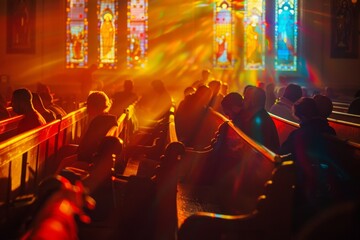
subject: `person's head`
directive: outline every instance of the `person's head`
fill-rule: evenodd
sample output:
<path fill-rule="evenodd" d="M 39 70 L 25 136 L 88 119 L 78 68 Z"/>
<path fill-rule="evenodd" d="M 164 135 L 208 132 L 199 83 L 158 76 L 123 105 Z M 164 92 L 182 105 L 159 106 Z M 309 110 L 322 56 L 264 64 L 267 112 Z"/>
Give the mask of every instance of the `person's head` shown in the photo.
<path fill-rule="evenodd" d="M 302 97 L 302 90 L 300 86 L 296 84 L 291 83 L 286 87 L 284 92 L 283 97 L 289 100 L 294 103 L 295 102 Z"/>
<path fill-rule="evenodd" d="M 211 99 L 212 93 L 212 92 L 210 88 L 204 85 L 202 85 L 198 87 L 194 95 L 197 103 L 199 103 L 201 105 L 208 105 Z"/>
<path fill-rule="evenodd" d="M 231 119 L 233 119 L 234 115 L 240 112 L 243 107 L 244 98 L 238 93 L 236 92 L 231 92 L 225 96 L 221 102 L 221 105 L 224 113 Z"/>
<path fill-rule="evenodd" d="M 155 92 L 162 93 L 162 92 L 166 91 L 166 89 L 164 84 L 162 80 L 156 79 L 157 80 L 153 80 L 151 83 L 151 85 Z"/>
<path fill-rule="evenodd" d="M 255 112 L 265 108 L 266 96 L 265 92 L 263 89 L 256 87 L 250 87 L 246 90 L 244 98 L 244 106 L 246 110 L 253 111 Z"/>
<path fill-rule="evenodd" d="M 266 93 L 271 94 L 269 93 L 274 94 L 275 90 L 275 86 L 274 83 L 270 83 L 266 85 Z"/>
<path fill-rule="evenodd" d="M 186 87 L 184 90 L 184 95 L 185 97 L 191 95 L 195 93 L 196 89 L 195 88 L 190 86 L 191 87 Z"/>
<path fill-rule="evenodd" d="M 31 110 L 33 110 L 32 100 L 32 96 L 31 91 L 25 88 L 21 88 L 14 91 L 12 95 L 12 102 L 11 100 L 12 107 L 14 112 L 18 114 L 23 114 L 28 112 Z"/>
<path fill-rule="evenodd" d="M 213 80 L 209 82 L 208 85 L 209 87 L 212 91 L 214 95 L 217 95 L 219 93 L 221 86 L 221 81 L 217 80 Z"/>
<path fill-rule="evenodd" d="M 202 70 L 201 76 L 202 74 L 202 79 L 206 81 L 209 77 L 210 75 L 210 70 L 206 69 Z"/>
<path fill-rule="evenodd" d="M 100 114 L 105 113 L 108 111 L 111 106 L 111 102 L 107 95 L 102 91 L 94 91 L 89 94 L 89 95 L 86 102 L 87 106 L 87 110 L 89 115 L 96 115 Z"/>
<path fill-rule="evenodd" d="M 32 93 L 32 103 L 34 107 L 37 111 L 42 112 L 45 108 L 43 104 L 42 100 L 39 94 L 37 93 Z"/>
<path fill-rule="evenodd" d="M 128 92 L 132 92 L 133 90 L 133 81 L 131 80 L 125 80 L 123 88 L 124 88 L 124 91 Z"/>
<path fill-rule="evenodd" d="M 221 91 L 220 89 L 221 94 L 225 96 L 226 95 L 228 94 L 228 87 L 229 87 L 227 83 L 225 82 L 223 82 L 221 86 Z"/>
<path fill-rule="evenodd" d="M 326 119 L 327 118 L 329 117 L 332 112 L 333 108 L 333 105 L 331 100 L 329 97 L 322 95 L 316 95 L 313 97 L 316 103 L 317 108 L 318 108 L 320 116 Z"/>
<path fill-rule="evenodd" d="M 317 108 L 315 100 L 313 98 L 303 97 L 294 103 L 293 108 L 293 112 L 296 117 L 299 118 L 300 121 L 303 121 L 319 117 L 320 116 L 318 108 Z"/>
<path fill-rule="evenodd" d="M 359 90 L 355 93 L 354 98 L 359 98 L 360 96 L 360 90 Z"/>

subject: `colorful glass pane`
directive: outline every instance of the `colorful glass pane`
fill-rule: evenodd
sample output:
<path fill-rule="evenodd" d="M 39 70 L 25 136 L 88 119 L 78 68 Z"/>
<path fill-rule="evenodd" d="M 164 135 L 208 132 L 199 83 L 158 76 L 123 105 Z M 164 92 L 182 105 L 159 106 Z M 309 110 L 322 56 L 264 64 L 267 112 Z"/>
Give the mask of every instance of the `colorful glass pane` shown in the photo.
<path fill-rule="evenodd" d="M 111 69 L 116 68 L 117 60 L 117 52 L 118 30 L 118 2 L 115 0 L 98 0 L 97 10 L 98 20 L 98 67 Z"/>
<path fill-rule="evenodd" d="M 297 4 L 297 0 L 277 0 L 276 3 L 275 26 L 275 70 L 286 71 L 297 71 L 297 38 L 298 32 L 297 21 L 298 9 Z"/>
<path fill-rule="evenodd" d="M 265 67 L 265 0 L 245 0 L 244 33 L 245 38 L 244 43 L 244 68 L 247 70 L 263 70 Z"/>
<path fill-rule="evenodd" d="M 67 14 L 66 27 L 66 68 L 82 68 L 87 67 L 88 59 L 88 25 L 87 14 L 88 10 L 87 5 L 87 0 L 67 0 L 66 10 Z"/>
<path fill-rule="evenodd" d="M 216 68 L 229 68 L 233 67 L 234 59 L 233 52 L 234 48 L 233 43 L 233 38 L 234 34 L 232 6 L 232 1 L 216 0 L 214 6 L 214 43 L 213 66 Z"/>
<path fill-rule="evenodd" d="M 144 67 L 146 63 L 147 59 L 148 39 L 148 0 L 129 0 L 128 3 L 128 18 L 127 22 L 128 36 L 127 63 L 129 68 L 140 67 Z"/>

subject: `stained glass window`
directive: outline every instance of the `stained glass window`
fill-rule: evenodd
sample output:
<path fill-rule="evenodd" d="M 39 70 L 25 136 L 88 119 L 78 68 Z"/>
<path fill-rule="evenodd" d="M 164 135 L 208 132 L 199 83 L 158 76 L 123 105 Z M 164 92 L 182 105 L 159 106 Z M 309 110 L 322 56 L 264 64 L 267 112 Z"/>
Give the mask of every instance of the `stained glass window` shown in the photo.
<path fill-rule="evenodd" d="M 244 30 L 244 34 L 245 38 L 244 43 L 244 68 L 247 70 L 261 70 L 265 68 L 265 0 L 245 0 Z"/>
<path fill-rule="evenodd" d="M 288 71 L 296 71 L 297 67 L 297 33 L 298 35 L 297 20 L 298 9 L 297 6 L 297 0 L 277 0 L 276 3 L 275 26 L 275 70 Z"/>
<path fill-rule="evenodd" d="M 117 50 L 118 28 L 118 5 L 116 0 L 98 0 L 97 8 L 98 22 L 98 68 L 107 68 L 109 69 L 116 68 L 117 58 Z"/>
<path fill-rule="evenodd" d="M 148 38 L 147 34 L 148 30 L 148 0 L 128 0 L 128 18 L 127 22 L 128 36 L 127 61 L 128 68 L 140 67 L 144 67 L 146 63 L 147 59 Z"/>
<path fill-rule="evenodd" d="M 232 4 L 230 0 L 216 0 L 214 7 L 214 43 L 213 66 L 219 68 L 231 68 L 234 62 L 233 49 L 233 28 L 234 30 L 233 23 Z"/>
<path fill-rule="evenodd" d="M 80 68 L 87 67 L 88 59 L 88 25 L 87 14 L 88 10 L 87 5 L 87 0 L 67 0 L 66 10 L 67 14 L 66 27 L 66 68 Z"/>

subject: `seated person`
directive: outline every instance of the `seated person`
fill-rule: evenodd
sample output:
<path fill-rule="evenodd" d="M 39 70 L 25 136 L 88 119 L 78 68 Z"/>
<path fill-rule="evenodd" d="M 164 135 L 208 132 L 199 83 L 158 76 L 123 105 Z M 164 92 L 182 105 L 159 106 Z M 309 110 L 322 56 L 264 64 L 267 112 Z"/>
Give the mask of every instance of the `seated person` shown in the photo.
<path fill-rule="evenodd" d="M 294 104 L 294 115 L 300 119 L 300 128 L 293 131 L 282 145 L 280 149 L 280 154 L 286 154 L 291 153 L 297 170 L 297 186 L 295 194 L 296 204 L 295 208 L 296 224 L 300 224 L 314 214 L 330 204 L 337 199 L 345 196 L 344 192 L 346 188 L 344 184 L 346 177 L 337 159 L 335 160 L 326 135 L 335 136 L 335 130 L 329 126 L 327 120 L 320 116 L 315 100 L 311 98 L 302 98 Z"/>
<path fill-rule="evenodd" d="M 205 147 L 201 150 L 187 147 L 185 157 L 184 157 L 182 173 L 184 180 L 188 180 L 202 184 L 212 184 L 217 181 L 226 169 L 230 161 L 237 158 L 236 149 L 237 142 L 229 138 L 228 131 L 229 126 L 227 121 L 219 126 L 219 128 L 210 146 Z M 239 93 L 233 92 L 225 96 L 221 103 L 224 113 L 228 116 L 231 121 L 236 121 L 243 107 L 243 98 Z"/>
<path fill-rule="evenodd" d="M 48 86 L 42 84 L 38 84 L 37 91 L 42 101 L 45 108 L 51 111 L 55 114 L 56 119 L 60 119 L 66 115 L 67 114 L 65 110 L 60 106 L 54 103 L 53 98 L 53 96 Z"/>
<path fill-rule="evenodd" d="M 295 84 L 289 84 L 285 89 L 284 94 L 275 103 L 270 109 L 269 112 L 278 116 L 294 122 L 295 122 L 299 121 L 292 115 L 292 107 L 295 101 L 296 102 L 302 95 L 302 90 L 300 86 Z"/>
<path fill-rule="evenodd" d="M 11 104 L 12 104 L 13 110 L 16 114 L 20 115 L 24 115 L 24 118 L 21 119 L 18 125 L 17 132 L 17 134 L 19 134 L 35 128 L 46 124 L 45 120 L 38 111 L 35 110 L 32 101 L 32 96 L 31 92 L 27 89 L 25 88 L 21 88 L 23 89 L 18 89 L 13 92 Z"/>
<path fill-rule="evenodd" d="M 360 90 L 355 94 L 355 98 L 354 99 L 350 104 L 348 111 L 348 113 L 353 114 L 360 115 Z"/>
<path fill-rule="evenodd" d="M 45 108 L 42 101 L 40 95 L 36 93 L 32 93 L 33 96 L 32 101 L 33 104 L 35 109 L 41 114 L 46 121 L 48 123 L 49 123 L 55 120 L 56 118 L 55 114 L 51 111 Z"/>
<path fill-rule="evenodd" d="M 266 96 L 264 90 L 257 87 L 250 87 L 245 91 L 244 102 L 244 109 L 241 120 L 237 126 L 246 134 L 251 138 L 257 142 L 263 145 L 272 151 L 277 153 L 280 145 L 279 139 L 276 127 L 272 119 L 269 115 L 265 109 Z"/>
<path fill-rule="evenodd" d="M 333 104 L 330 98 L 326 96 L 318 94 L 313 97 L 313 98 L 315 101 L 317 107 L 319 111 L 320 117 L 326 119 L 331 115 L 333 108 Z"/>
<path fill-rule="evenodd" d="M 115 93 L 113 96 L 113 103 L 110 112 L 118 117 L 120 116 L 129 105 L 134 103 L 138 98 L 137 94 L 133 92 L 133 81 L 131 80 L 126 80 L 125 82 L 124 80 L 123 90 Z"/>
<path fill-rule="evenodd" d="M 71 146 L 70 149 L 64 150 L 69 152 L 61 154 L 66 157 L 66 159 L 62 159 L 58 171 L 67 166 L 71 165 L 75 160 L 82 161 L 90 163 L 90 162 L 97 150 L 99 145 L 108 132 L 112 127 L 117 126 L 117 120 L 116 116 L 109 114 L 108 111 L 111 105 L 111 103 L 108 97 L 104 92 L 100 91 L 91 92 L 87 99 L 87 111 L 90 124 L 86 128 L 85 133 L 81 137 L 79 145 L 75 146 Z M 71 153 L 76 155 L 68 157 Z"/>

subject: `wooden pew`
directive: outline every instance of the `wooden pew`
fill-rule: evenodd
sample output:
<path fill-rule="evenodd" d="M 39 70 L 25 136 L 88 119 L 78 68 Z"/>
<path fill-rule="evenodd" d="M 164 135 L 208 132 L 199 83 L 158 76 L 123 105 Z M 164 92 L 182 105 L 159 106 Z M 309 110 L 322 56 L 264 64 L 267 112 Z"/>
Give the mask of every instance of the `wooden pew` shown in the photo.
<path fill-rule="evenodd" d="M 352 141 L 350 142 L 360 143 L 360 124 L 353 123 L 329 118 L 328 121 L 330 126 L 334 128 L 336 132 L 338 137 L 342 139 Z M 279 136 L 280 142 L 281 145 L 287 138 L 290 133 L 294 130 L 298 128 L 299 128 L 299 124 L 285 119 L 277 116 L 273 114 L 269 113 L 273 120 L 277 128 Z"/>
<path fill-rule="evenodd" d="M 220 181 L 220 184 L 211 187 L 205 186 L 193 186 L 190 184 L 179 184 L 178 203 L 178 210 L 179 226 L 183 223 L 186 218 L 199 211 L 215 211 L 220 214 L 230 213 L 235 214 L 252 212 L 256 206 L 258 196 L 262 194 L 264 190 L 264 184 L 271 176 L 279 157 L 266 148 L 258 144 L 237 128 L 229 121 L 229 130 L 228 134 L 232 141 L 237 141 L 238 150 L 239 154 L 238 158 L 227 175 L 228 179 Z M 212 118 L 215 122 L 220 123 L 229 120 L 220 114 L 212 111 Z M 219 159 L 219 161 L 226 161 L 226 159 Z"/>
<path fill-rule="evenodd" d="M 79 110 L 71 113 L 62 120 L 56 120 L 46 125 L 34 129 L 11 138 L 6 141 L 0 143 L 0 210 L 0 224 L 2 228 L 13 219 L 19 217 L 18 212 L 22 205 L 29 205 L 33 200 L 37 185 L 45 178 L 53 173 L 57 163 L 53 161 L 60 147 L 64 144 L 76 141 L 76 137 L 83 127 L 83 120 L 87 117 L 83 108 Z"/>
<path fill-rule="evenodd" d="M 285 161 L 275 169 L 270 180 L 266 181 L 264 193 L 259 197 L 256 209 L 246 214 L 236 215 L 227 215 L 216 212 L 199 212 L 194 214 L 187 218 L 180 228 L 178 235 L 178 240 L 213 239 L 291 239 L 292 218 L 292 214 L 295 179 L 295 169 L 292 161 Z"/>
<path fill-rule="evenodd" d="M 129 159 L 123 175 L 117 174 L 113 177 L 113 181 L 117 190 L 119 219 L 118 226 L 120 236 L 125 239 L 176 239 L 177 225 L 176 196 L 177 192 L 178 168 L 178 164 L 182 154 L 184 153 L 184 146 L 177 139 L 175 128 L 174 113 L 174 108 L 172 108 L 167 119 L 168 124 L 165 137 L 166 145 L 158 162 L 158 167 L 154 170 L 155 175 L 143 176 L 137 176 L 139 163 L 133 163 L 142 160 L 138 159 Z"/>
<path fill-rule="evenodd" d="M 333 111 L 332 112 L 329 118 L 329 119 L 334 120 L 342 121 L 351 123 L 360 124 L 360 115 L 357 115 L 343 112 Z"/>
<path fill-rule="evenodd" d="M 16 135 L 16 130 L 18 126 L 19 121 L 24 117 L 22 116 L 15 116 L 1 121 L 0 122 L 0 142 L 1 142 L 11 137 Z"/>

